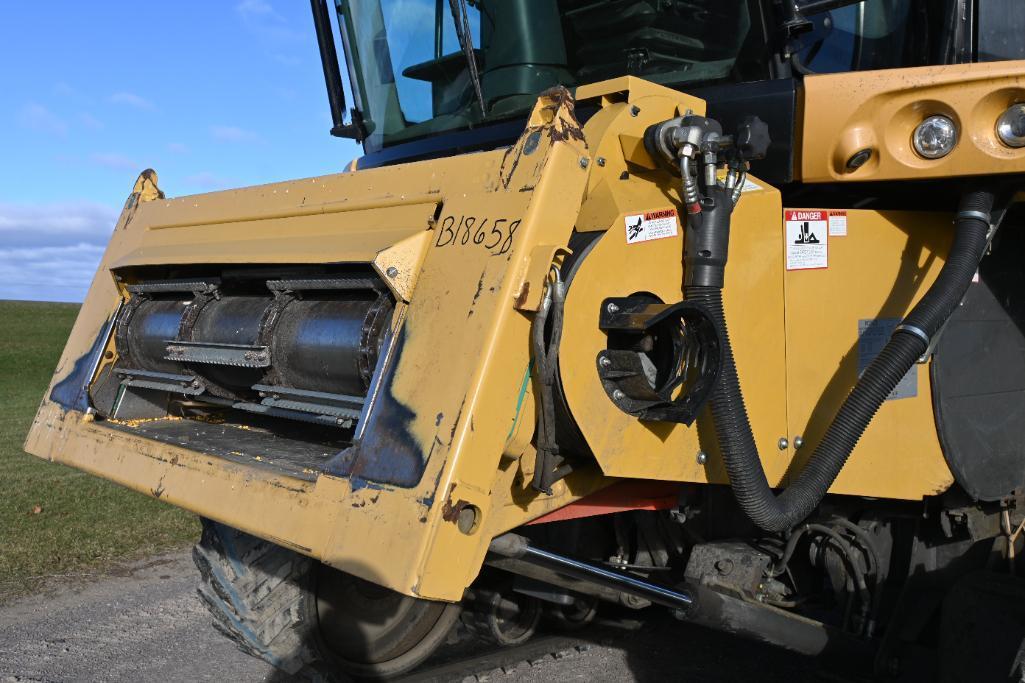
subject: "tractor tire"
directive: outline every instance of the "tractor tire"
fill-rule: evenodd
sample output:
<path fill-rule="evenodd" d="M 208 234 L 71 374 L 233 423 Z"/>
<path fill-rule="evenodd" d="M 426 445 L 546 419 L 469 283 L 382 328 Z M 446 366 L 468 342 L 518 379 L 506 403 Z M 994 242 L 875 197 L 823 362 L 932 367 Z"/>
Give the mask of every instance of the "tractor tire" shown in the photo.
<path fill-rule="evenodd" d="M 216 522 L 203 519 L 203 534 L 192 555 L 203 579 L 198 592 L 214 617 L 214 626 L 237 644 L 243 652 L 264 660 L 296 680 L 323 682 L 343 680 L 380 680 L 410 672 L 442 645 L 459 617 L 460 605 L 428 601 L 405 596 L 326 566 L 313 559 Z"/>

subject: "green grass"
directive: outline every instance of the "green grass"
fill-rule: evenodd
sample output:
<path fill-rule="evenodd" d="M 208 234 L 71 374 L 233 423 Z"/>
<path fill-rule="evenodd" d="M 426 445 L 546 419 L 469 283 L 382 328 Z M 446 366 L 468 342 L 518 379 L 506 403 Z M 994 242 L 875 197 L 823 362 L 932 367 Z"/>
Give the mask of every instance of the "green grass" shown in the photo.
<path fill-rule="evenodd" d="M 199 526 L 195 516 L 150 498 L 70 468 L 36 459 L 22 451 L 24 439 L 77 314 L 78 305 L 0 301 L 0 406 L 0 601 L 31 590 L 52 577 L 100 572 L 118 563 L 191 543 L 198 536 Z"/>

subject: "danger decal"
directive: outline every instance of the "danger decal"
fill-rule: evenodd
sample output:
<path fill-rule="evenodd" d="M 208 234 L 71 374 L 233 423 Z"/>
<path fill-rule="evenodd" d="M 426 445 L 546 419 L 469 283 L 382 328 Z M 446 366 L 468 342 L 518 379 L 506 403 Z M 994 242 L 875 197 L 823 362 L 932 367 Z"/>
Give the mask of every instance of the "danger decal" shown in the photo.
<path fill-rule="evenodd" d="M 828 267 L 828 212 L 821 210 L 785 210 L 786 270 L 824 269 Z"/>
<path fill-rule="evenodd" d="M 626 241 L 630 244 L 671 237 L 676 237 L 679 233 L 679 223 L 676 209 L 669 208 L 632 215 L 627 215 L 625 219 Z"/>

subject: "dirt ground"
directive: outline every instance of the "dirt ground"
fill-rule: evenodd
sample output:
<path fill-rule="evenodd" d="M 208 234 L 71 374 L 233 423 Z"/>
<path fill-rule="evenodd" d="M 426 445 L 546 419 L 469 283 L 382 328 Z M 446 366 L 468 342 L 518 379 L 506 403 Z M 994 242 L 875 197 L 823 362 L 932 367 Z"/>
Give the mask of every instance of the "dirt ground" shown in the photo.
<path fill-rule="evenodd" d="M 0 608 L 0 681 L 6 683 L 92 681 L 284 681 L 268 666 L 244 654 L 211 627 L 211 620 L 196 594 L 197 575 L 187 552 L 175 552 L 122 568 L 109 576 L 76 585 L 51 584 L 41 593 L 24 598 Z M 815 671 L 812 663 L 766 646 L 752 644 L 667 619 L 619 637 L 602 636 L 580 646 L 516 661 L 515 657 L 496 666 L 494 662 L 472 674 L 454 676 L 452 680 L 497 683 L 539 683 L 553 681 L 681 681 L 722 682 L 747 680 L 791 682 L 834 680 L 828 671 Z"/>

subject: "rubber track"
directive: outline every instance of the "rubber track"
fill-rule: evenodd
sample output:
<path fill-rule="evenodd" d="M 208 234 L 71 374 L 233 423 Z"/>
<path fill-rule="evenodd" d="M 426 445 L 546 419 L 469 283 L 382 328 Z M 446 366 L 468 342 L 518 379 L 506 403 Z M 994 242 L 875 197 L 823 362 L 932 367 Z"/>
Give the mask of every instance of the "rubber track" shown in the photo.
<path fill-rule="evenodd" d="M 308 601 L 313 599 L 309 588 L 313 561 L 302 555 L 220 524 L 204 520 L 201 541 L 193 548 L 193 559 L 201 574 L 200 596 L 214 617 L 214 626 L 237 644 L 242 651 L 259 658 L 301 680 L 325 681 L 315 667 L 316 655 L 309 647 L 316 625 L 309 615 L 314 614 Z"/>

